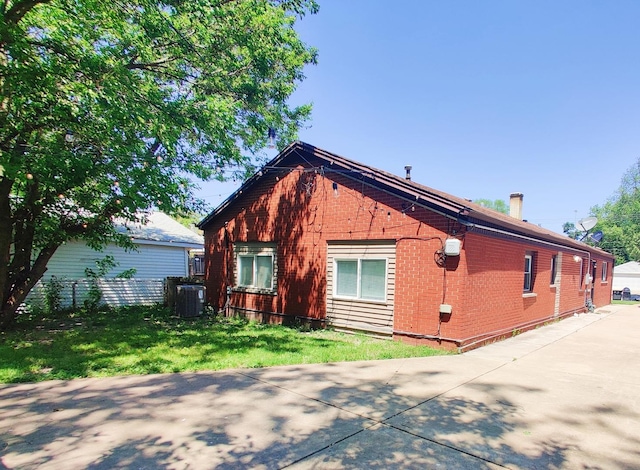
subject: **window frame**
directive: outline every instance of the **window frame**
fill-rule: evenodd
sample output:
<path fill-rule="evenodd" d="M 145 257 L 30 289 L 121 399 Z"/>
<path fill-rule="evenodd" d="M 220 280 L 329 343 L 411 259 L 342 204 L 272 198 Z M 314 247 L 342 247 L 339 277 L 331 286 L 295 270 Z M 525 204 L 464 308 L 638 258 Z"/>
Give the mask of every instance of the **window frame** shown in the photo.
<path fill-rule="evenodd" d="M 190 276 L 205 276 L 205 264 L 203 255 L 197 255 L 190 258 L 189 260 Z"/>
<path fill-rule="evenodd" d="M 533 292 L 533 276 L 534 266 L 533 264 L 534 258 L 532 253 L 526 253 L 524 257 L 525 263 L 524 270 L 524 274 L 523 293 L 529 293 Z M 528 263 L 528 269 L 526 268 Z"/>
<path fill-rule="evenodd" d="M 551 256 L 551 272 L 550 285 L 555 286 L 557 282 L 558 268 L 558 255 L 556 254 Z"/>
<path fill-rule="evenodd" d="M 388 279 L 388 258 L 354 257 L 339 257 L 333 259 L 333 297 L 339 299 L 352 300 L 364 302 L 379 303 L 387 303 Z M 362 266 L 363 262 L 373 262 L 371 261 L 384 262 L 384 274 L 383 278 L 384 282 L 383 286 L 382 297 L 378 298 L 368 297 L 362 297 L 362 273 Z M 356 263 L 356 295 L 350 295 L 339 292 L 340 287 L 339 280 L 340 274 L 339 265 L 344 262 Z"/>
<path fill-rule="evenodd" d="M 267 293 L 274 294 L 277 290 L 277 261 L 276 248 L 275 244 L 252 242 L 246 243 L 238 243 L 234 244 L 234 290 L 253 293 Z M 258 286 L 257 282 L 260 276 L 259 267 L 265 265 L 258 262 L 259 258 L 269 258 L 270 262 L 267 265 L 271 268 L 269 273 L 270 279 L 269 286 Z M 244 263 L 240 260 L 251 260 L 251 284 L 243 283 L 242 279 L 243 275 L 242 267 Z"/>
<path fill-rule="evenodd" d="M 601 272 L 601 282 L 607 282 L 608 278 L 608 262 L 604 261 L 602 261 Z"/>
<path fill-rule="evenodd" d="M 239 287 L 259 289 L 273 290 L 273 256 L 269 254 L 238 254 L 237 258 L 238 260 L 238 267 L 237 286 Z M 269 276 L 269 286 L 258 285 L 258 282 L 260 275 L 259 271 L 261 266 L 258 260 L 260 258 L 267 258 L 270 260 L 268 264 L 270 269 Z M 251 283 L 243 283 L 242 276 L 243 278 L 242 264 L 239 260 L 251 260 Z"/>

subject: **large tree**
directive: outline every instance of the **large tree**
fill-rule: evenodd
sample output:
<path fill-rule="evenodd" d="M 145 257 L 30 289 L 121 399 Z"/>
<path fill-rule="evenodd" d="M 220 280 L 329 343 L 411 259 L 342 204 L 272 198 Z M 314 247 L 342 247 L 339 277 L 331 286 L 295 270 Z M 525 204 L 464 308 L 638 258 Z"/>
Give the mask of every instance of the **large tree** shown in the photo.
<path fill-rule="evenodd" d="M 292 107 L 287 101 L 303 75 L 304 65 L 315 62 L 316 52 L 301 41 L 293 27 L 296 18 L 318 9 L 314 0 L 17 0 L 3 0 L 0 9 L 0 330 L 13 321 L 19 305 L 46 270 L 47 262 L 62 243 L 72 238 L 82 239 L 97 249 L 110 241 L 126 245 L 128 240 L 114 229 L 113 219 L 134 220 L 140 212 L 156 207 L 169 212 L 201 210 L 201 205 L 193 199 L 194 179 L 223 179 L 231 167 L 239 171 L 249 169 L 275 130 L 279 146 L 291 140 L 309 114 L 310 106 Z"/>
<path fill-rule="evenodd" d="M 591 214 L 598 218 L 598 223 L 594 230 L 601 230 L 605 236 L 599 247 L 615 255 L 618 263 L 632 260 L 640 262 L 640 159 L 623 174 L 620 186 L 617 191 L 605 204 L 591 208 Z"/>

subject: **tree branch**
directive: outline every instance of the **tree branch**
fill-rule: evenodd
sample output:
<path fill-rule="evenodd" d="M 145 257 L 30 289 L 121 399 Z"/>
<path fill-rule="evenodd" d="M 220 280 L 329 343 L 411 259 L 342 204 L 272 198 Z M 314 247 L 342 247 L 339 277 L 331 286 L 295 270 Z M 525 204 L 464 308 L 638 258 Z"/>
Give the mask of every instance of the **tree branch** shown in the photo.
<path fill-rule="evenodd" d="M 37 5 L 40 4 L 50 3 L 51 0 L 23 0 L 15 3 L 6 13 L 4 18 L 5 22 L 10 23 L 16 24 L 31 10 Z"/>
<path fill-rule="evenodd" d="M 156 67 L 161 67 L 168 63 L 176 61 L 178 59 L 175 57 L 171 57 L 163 59 L 154 62 L 144 63 L 135 63 L 131 62 L 127 64 L 125 64 L 125 68 L 129 70 L 138 69 L 152 69 Z"/>

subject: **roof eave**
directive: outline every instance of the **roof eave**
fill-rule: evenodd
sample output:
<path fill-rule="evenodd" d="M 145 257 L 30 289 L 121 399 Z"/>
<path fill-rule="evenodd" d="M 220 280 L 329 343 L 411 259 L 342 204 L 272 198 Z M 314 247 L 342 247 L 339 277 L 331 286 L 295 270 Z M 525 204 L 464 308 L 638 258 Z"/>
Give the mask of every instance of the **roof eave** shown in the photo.
<path fill-rule="evenodd" d="M 209 214 L 195 226 L 202 230 L 218 215 L 222 212 L 240 197 L 248 189 L 256 183 L 264 174 L 264 172 L 259 170 L 249 178 L 235 191 Z M 291 143 L 269 162 L 265 164 L 262 168 L 277 166 L 279 162 L 288 157 L 297 146 L 303 146 L 303 143 L 299 141 L 295 141 Z"/>
<path fill-rule="evenodd" d="M 525 226 L 526 222 L 517 219 L 509 220 L 508 216 L 494 217 L 489 213 L 474 209 L 475 204 L 465 200 L 427 187 L 414 182 L 345 158 L 301 141 L 295 141 L 288 145 L 285 149 L 250 178 L 197 225 L 202 229 L 253 186 L 268 170 L 278 166 L 284 160 L 298 150 L 305 152 L 308 156 L 324 160 L 329 168 L 340 169 L 342 176 L 359 181 L 366 179 L 368 184 L 407 201 L 439 213 L 456 221 L 462 213 L 466 213 L 470 223 L 485 224 L 545 242 L 549 242 L 576 250 L 593 252 L 612 257 L 612 255 L 599 248 L 556 234 L 545 234 Z"/>

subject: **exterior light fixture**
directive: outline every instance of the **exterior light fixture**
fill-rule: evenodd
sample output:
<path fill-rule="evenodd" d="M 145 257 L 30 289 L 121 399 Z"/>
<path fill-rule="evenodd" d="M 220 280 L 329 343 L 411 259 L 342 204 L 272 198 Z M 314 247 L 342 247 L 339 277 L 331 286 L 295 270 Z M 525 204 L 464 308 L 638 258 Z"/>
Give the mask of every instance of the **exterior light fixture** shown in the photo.
<path fill-rule="evenodd" d="M 573 259 L 575 262 L 579 262 L 581 259 L 581 257 L 577 255 L 575 255 L 574 254 Z"/>
<path fill-rule="evenodd" d="M 338 197 L 339 195 L 338 190 L 338 186 L 337 182 L 333 182 L 332 185 L 334 196 L 334 197 Z"/>

